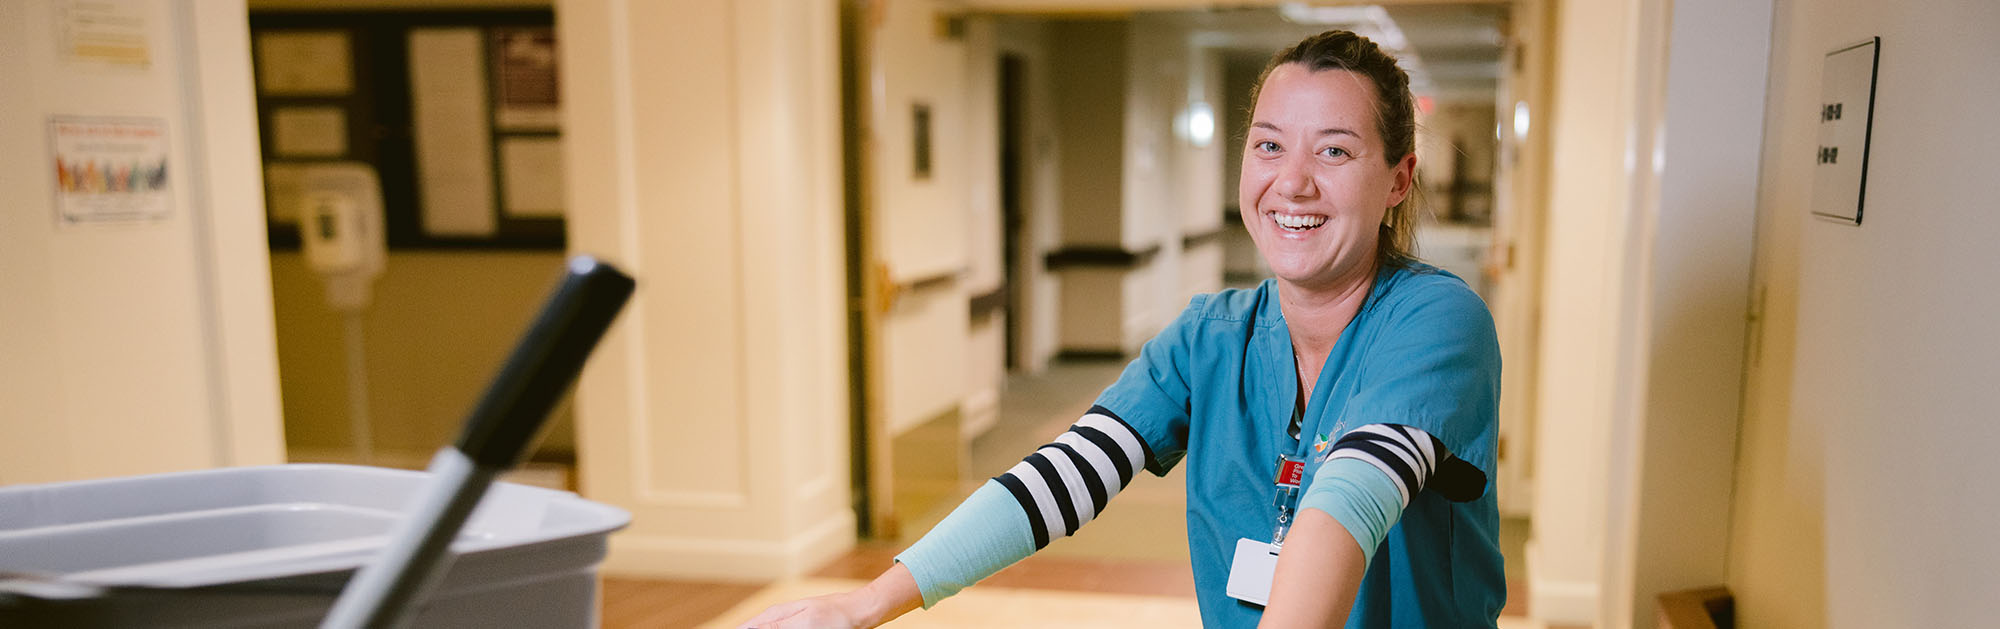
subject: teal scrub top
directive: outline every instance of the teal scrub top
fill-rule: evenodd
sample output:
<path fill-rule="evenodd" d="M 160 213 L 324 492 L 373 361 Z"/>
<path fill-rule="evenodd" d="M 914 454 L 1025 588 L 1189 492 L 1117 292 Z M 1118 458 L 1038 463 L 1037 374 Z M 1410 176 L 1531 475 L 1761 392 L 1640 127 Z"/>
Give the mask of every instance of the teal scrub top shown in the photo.
<path fill-rule="evenodd" d="M 1429 490 L 1414 497 L 1367 567 L 1347 627 L 1495 627 L 1506 597 L 1494 487 L 1500 360 L 1493 320 L 1484 303 L 1458 276 L 1421 264 L 1381 270 L 1365 302 L 1333 347 L 1304 410 L 1300 440 L 1287 433 L 1297 398 L 1297 374 L 1291 342 L 1273 279 L 1251 289 L 1196 296 L 1176 320 L 1151 341 L 1097 401 L 1142 435 L 1149 449 L 1148 470 L 1160 476 L 1184 460 L 1187 467 L 1187 530 L 1198 600 L 1204 627 L 1254 627 L 1263 608 L 1229 598 L 1224 591 L 1237 539 L 1270 540 L 1278 513 L 1273 482 L 1280 454 L 1307 456 L 1307 488 L 1321 460 L 1312 444 L 1371 423 L 1401 424 L 1424 430 L 1485 475 L 1484 492 L 1471 502 L 1452 502 Z"/>

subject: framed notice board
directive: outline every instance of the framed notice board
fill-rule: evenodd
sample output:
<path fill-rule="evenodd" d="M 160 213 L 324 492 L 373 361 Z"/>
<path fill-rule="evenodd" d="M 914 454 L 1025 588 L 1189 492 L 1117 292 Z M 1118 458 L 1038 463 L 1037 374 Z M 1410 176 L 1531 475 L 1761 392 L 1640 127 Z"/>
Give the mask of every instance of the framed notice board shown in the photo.
<path fill-rule="evenodd" d="M 550 10 L 467 11 L 253 12 L 250 17 L 257 102 L 272 248 L 298 248 L 296 203 L 303 172 L 318 162 L 359 162 L 374 167 L 381 181 L 386 236 L 391 249 L 561 249 L 565 245 L 563 164 L 557 43 Z"/>

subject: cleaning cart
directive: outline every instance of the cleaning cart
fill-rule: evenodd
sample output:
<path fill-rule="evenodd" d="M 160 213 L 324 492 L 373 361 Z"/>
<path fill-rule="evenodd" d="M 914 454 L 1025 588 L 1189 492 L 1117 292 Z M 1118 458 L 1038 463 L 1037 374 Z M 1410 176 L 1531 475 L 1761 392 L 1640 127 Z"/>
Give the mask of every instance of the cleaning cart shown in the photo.
<path fill-rule="evenodd" d="M 0 488 L 0 627 L 595 627 L 598 565 L 605 556 L 607 536 L 630 522 L 627 512 L 565 492 L 493 481 L 519 461 L 543 421 L 634 288 L 633 280 L 607 265 L 580 256 L 569 262 L 566 276 L 474 410 L 456 444 L 443 448 L 425 473 L 356 466 L 303 464 L 238 468 Z"/>

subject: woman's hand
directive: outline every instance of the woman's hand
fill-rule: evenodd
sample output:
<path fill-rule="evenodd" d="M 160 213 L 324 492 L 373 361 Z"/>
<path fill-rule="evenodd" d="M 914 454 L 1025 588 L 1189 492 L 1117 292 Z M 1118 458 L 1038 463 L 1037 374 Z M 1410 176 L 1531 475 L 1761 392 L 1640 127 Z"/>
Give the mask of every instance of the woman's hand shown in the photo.
<path fill-rule="evenodd" d="M 787 602 L 772 606 L 740 625 L 739 629 L 780 629 L 793 627 L 810 628 L 859 628 L 876 626 L 872 623 L 865 623 L 859 613 L 852 609 L 852 604 L 848 599 L 856 594 L 859 590 Z"/>
<path fill-rule="evenodd" d="M 771 607 L 740 625 L 738 629 L 849 628 L 875 627 L 921 606 L 922 598 L 914 578 L 904 565 L 897 563 L 870 583 L 856 590 L 782 603 Z"/>

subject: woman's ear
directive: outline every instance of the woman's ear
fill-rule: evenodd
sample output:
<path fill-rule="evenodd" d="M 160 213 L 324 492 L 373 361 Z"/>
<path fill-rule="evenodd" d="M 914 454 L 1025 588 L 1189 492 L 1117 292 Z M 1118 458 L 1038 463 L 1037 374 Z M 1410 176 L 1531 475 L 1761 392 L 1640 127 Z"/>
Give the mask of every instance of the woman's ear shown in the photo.
<path fill-rule="evenodd" d="M 1414 170 L 1417 163 L 1416 153 L 1412 151 L 1404 156 L 1393 168 L 1392 176 L 1394 177 L 1388 200 L 1388 207 L 1394 207 L 1402 203 L 1409 196 L 1414 185 Z"/>

